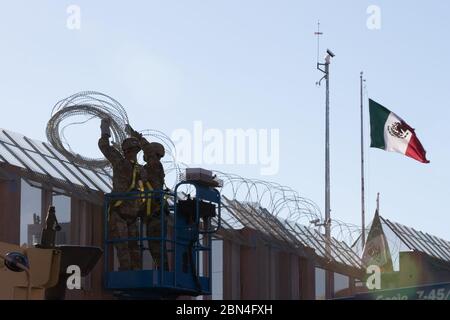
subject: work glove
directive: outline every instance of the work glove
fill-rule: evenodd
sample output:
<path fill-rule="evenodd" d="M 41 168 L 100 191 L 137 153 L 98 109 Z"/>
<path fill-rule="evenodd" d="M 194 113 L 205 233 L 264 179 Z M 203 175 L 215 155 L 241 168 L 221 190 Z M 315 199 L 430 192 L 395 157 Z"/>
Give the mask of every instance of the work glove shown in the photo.
<path fill-rule="evenodd" d="M 102 136 L 112 137 L 111 136 L 110 123 L 110 119 L 106 118 L 105 118 L 101 120 L 101 132 Z"/>
<path fill-rule="evenodd" d="M 136 131 L 128 124 L 127 124 L 125 128 L 127 133 L 132 137 L 139 139 L 142 138 L 142 134 Z"/>

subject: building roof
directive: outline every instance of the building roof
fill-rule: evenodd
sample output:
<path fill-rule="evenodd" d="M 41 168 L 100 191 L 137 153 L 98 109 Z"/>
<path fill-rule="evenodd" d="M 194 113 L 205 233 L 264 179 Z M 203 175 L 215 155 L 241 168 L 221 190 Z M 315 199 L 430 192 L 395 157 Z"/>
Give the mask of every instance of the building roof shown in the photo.
<path fill-rule="evenodd" d="M 437 259 L 446 264 L 450 264 L 450 242 L 438 237 L 422 231 L 419 231 L 413 228 L 390 220 L 379 215 L 378 215 L 382 228 L 384 234 L 388 244 L 390 255 L 392 259 L 394 271 L 399 271 L 400 265 L 400 253 L 412 251 L 421 253 L 426 255 L 433 259 Z M 362 256 L 363 252 L 361 249 L 361 235 L 352 246 L 353 251 Z M 366 230 L 366 234 L 368 234 L 373 225 L 373 221 Z M 376 214 L 374 218 L 378 218 Z"/>
<path fill-rule="evenodd" d="M 380 216 L 380 218 L 384 225 L 388 227 L 410 250 L 424 253 L 430 256 L 443 261 L 450 262 L 450 242 L 422 231 L 418 231 L 413 228 L 408 227 L 399 223 L 393 222 Z"/>
<path fill-rule="evenodd" d="M 345 243 L 334 238 L 331 238 L 330 249 L 327 253 L 327 248 L 325 235 L 315 229 L 307 227 L 295 222 L 281 219 L 272 214 L 264 208 L 262 208 L 257 204 L 247 203 L 243 203 L 236 200 L 231 200 L 222 195 L 222 226 L 225 231 L 247 228 L 249 228 L 261 231 L 265 239 L 273 245 L 288 248 L 295 250 L 300 250 L 305 247 L 313 250 L 319 259 L 327 263 L 332 262 L 342 266 L 357 269 L 363 268 L 363 264 L 358 254 Z"/>
<path fill-rule="evenodd" d="M 19 168 L 22 176 L 26 180 L 31 184 L 39 187 L 46 184 L 51 184 L 56 192 L 72 194 L 76 193 L 82 198 L 86 198 L 96 202 L 99 200 L 95 193 L 99 192 L 103 193 L 111 191 L 111 174 L 105 170 L 85 167 L 75 164 L 67 159 L 64 155 L 60 154 L 54 147 L 47 143 L 32 139 L 17 133 L 0 129 L 0 164 L 6 164 Z"/>

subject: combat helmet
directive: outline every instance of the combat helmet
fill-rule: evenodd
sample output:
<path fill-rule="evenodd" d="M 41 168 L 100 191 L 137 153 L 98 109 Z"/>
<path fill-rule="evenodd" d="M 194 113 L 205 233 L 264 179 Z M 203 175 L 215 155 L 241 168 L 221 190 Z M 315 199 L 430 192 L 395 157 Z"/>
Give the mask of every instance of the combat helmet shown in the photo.
<path fill-rule="evenodd" d="M 135 148 L 140 150 L 140 145 L 138 139 L 134 138 L 135 137 L 131 137 L 123 140 L 122 144 L 122 148 L 123 152 L 126 152 L 131 149 Z"/>
<path fill-rule="evenodd" d="M 145 155 L 148 156 L 153 154 L 160 158 L 164 157 L 165 153 L 165 149 L 163 145 L 159 143 L 155 142 L 152 142 L 145 146 L 143 149 Z"/>

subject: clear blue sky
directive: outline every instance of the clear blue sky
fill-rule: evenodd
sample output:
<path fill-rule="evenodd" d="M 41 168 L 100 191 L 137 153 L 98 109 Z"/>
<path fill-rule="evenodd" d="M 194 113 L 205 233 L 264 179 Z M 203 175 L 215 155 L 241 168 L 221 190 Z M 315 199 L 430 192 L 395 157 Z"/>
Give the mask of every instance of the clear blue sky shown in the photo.
<path fill-rule="evenodd" d="M 367 197 L 369 218 L 373 216 L 376 192 L 382 192 L 381 213 L 388 218 L 449 239 L 450 220 L 447 205 L 450 177 L 448 166 L 450 160 L 448 125 L 450 118 L 448 102 L 450 45 L 445 41 L 448 37 L 450 4 L 446 1 L 282 1 L 51 1 L 2 1 L 0 13 L 1 58 L 0 63 L 1 127 L 45 141 L 45 127 L 53 106 L 58 100 L 81 90 L 97 90 L 113 96 L 126 107 L 131 123 L 138 129 L 153 128 L 169 133 L 178 128 L 192 129 L 194 120 L 202 120 L 206 127 L 222 129 L 232 128 L 281 129 L 280 172 L 268 179 L 290 186 L 314 201 L 323 209 L 323 191 L 324 89 L 314 86 L 321 75 L 316 70 L 316 39 L 313 35 L 318 18 L 322 24 L 322 51 L 329 46 L 336 54 L 331 69 L 331 98 L 332 216 L 348 222 L 360 223 L 359 128 L 359 71 L 365 70 L 369 95 L 402 117 L 415 128 L 427 151 L 432 164 L 424 165 L 400 155 L 367 149 Z M 97 128 L 91 127 L 68 137 L 80 153 L 96 154 Z M 67 8 L 71 3 L 81 7 L 81 31 L 66 29 Z M 373 4 L 381 8 L 381 30 L 371 31 L 366 27 L 367 7 Z M 262 179 L 256 166 L 221 166 L 216 169 Z"/>

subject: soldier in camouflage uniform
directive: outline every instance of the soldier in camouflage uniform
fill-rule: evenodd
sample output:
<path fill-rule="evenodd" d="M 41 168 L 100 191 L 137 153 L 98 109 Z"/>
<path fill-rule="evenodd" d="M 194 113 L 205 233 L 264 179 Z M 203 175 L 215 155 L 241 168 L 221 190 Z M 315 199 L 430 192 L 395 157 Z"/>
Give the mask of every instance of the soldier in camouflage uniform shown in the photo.
<path fill-rule="evenodd" d="M 143 166 L 146 172 L 146 190 L 155 191 L 150 200 L 142 210 L 145 211 L 147 234 L 148 237 L 162 237 L 161 222 L 161 216 L 165 217 L 164 225 L 167 227 L 167 221 L 166 217 L 169 213 L 167 201 L 164 198 L 164 194 L 159 192 L 164 190 L 165 181 L 165 174 L 163 166 L 160 160 L 165 154 L 164 146 L 159 143 L 154 142 L 150 143 L 139 133 L 135 131 L 129 126 L 128 129 L 133 137 L 139 140 L 140 146 L 144 153 L 144 161 L 147 163 Z M 159 268 L 161 264 L 161 242 L 153 240 L 154 241 L 149 241 L 149 248 L 156 268 Z M 164 269 L 169 270 L 168 263 L 167 253 L 165 253 L 164 260 Z M 164 234 L 166 234 L 166 230 L 164 230 Z"/>
<path fill-rule="evenodd" d="M 106 119 L 102 119 L 101 130 L 102 134 L 98 144 L 101 151 L 111 164 L 113 169 L 113 193 L 123 193 L 137 191 L 142 189 L 145 178 L 145 172 L 142 167 L 137 162 L 137 154 L 141 150 L 139 142 L 136 138 L 128 138 L 123 141 L 122 146 L 123 155 L 117 149 L 110 145 L 109 139 L 111 135 L 110 128 L 110 121 Z M 137 216 L 142 202 L 138 199 L 120 200 L 111 202 L 109 215 L 110 239 L 123 238 L 138 238 Z M 141 269 L 141 256 L 137 241 L 122 242 L 115 243 L 119 265 L 119 270 L 134 270 Z"/>

